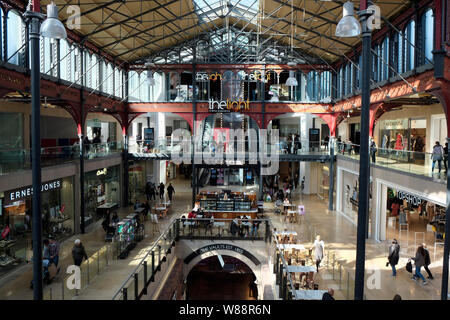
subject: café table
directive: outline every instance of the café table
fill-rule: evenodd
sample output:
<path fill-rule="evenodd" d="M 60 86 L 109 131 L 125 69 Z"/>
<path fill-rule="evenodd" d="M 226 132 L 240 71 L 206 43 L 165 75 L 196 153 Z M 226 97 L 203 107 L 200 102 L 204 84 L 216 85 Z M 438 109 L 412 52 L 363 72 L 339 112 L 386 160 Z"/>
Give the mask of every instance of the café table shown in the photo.
<path fill-rule="evenodd" d="M 278 243 L 277 248 L 284 250 L 290 250 L 294 249 L 301 250 L 306 250 L 306 249 L 303 245 L 299 244 L 279 244 Z"/>
<path fill-rule="evenodd" d="M 277 231 L 273 234 L 277 235 L 288 236 L 292 234 L 292 235 L 296 236 L 298 235 L 296 231 Z"/>
<path fill-rule="evenodd" d="M 290 265 L 287 266 L 287 271 L 290 273 L 303 273 L 316 272 L 316 267 L 312 266 L 291 265 Z"/>
<path fill-rule="evenodd" d="M 297 300 L 322 300 L 323 294 L 327 292 L 327 290 L 295 290 L 295 296 Z"/>

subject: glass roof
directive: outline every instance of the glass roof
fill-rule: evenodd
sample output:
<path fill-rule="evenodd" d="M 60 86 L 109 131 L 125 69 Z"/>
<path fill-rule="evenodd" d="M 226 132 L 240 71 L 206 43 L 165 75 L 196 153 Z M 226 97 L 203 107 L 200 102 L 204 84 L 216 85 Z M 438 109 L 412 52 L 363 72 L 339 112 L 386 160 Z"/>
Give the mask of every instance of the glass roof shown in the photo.
<path fill-rule="evenodd" d="M 193 0 L 196 11 L 200 21 L 205 22 L 213 21 L 219 19 L 227 17 L 232 17 L 239 18 L 246 21 L 250 21 L 256 24 L 256 22 L 259 6 L 259 0 Z"/>

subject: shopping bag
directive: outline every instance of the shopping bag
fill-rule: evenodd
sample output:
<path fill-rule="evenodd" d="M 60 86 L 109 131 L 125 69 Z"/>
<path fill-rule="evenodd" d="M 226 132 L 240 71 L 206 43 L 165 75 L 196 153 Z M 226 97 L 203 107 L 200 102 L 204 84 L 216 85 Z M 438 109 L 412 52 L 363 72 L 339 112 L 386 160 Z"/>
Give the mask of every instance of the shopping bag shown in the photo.
<path fill-rule="evenodd" d="M 407 261 L 409 262 L 406 264 L 406 270 L 410 273 L 412 273 L 412 265 L 411 261 Z"/>

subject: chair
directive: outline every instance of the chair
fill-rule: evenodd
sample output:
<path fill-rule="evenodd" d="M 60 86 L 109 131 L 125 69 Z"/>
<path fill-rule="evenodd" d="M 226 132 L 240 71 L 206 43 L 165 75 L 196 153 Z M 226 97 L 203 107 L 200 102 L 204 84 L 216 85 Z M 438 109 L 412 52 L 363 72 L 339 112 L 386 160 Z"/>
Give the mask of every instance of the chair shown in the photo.
<path fill-rule="evenodd" d="M 290 244 L 294 244 L 294 236 L 295 235 L 291 234 L 289 236 L 289 242 Z"/>

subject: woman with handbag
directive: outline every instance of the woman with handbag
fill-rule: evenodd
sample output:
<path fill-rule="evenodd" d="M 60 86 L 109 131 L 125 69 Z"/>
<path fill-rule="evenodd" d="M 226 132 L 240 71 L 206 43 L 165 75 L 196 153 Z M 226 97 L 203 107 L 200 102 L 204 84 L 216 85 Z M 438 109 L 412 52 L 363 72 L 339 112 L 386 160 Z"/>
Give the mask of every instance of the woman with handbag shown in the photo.
<path fill-rule="evenodd" d="M 398 264 L 399 258 L 400 247 L 396 239 L 393 239 L 392 243 L 389 248 L 389 249 L 388 263 L 387 264 L 391 266 L 393 272 L 393 276 L 396 277 L 396 267 L 394 267 Z"/>

